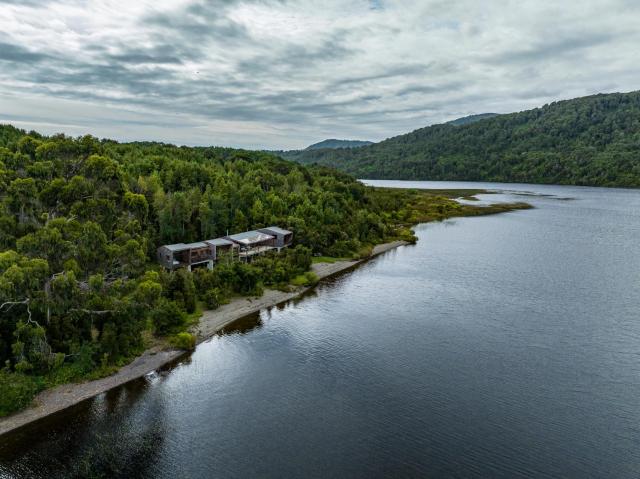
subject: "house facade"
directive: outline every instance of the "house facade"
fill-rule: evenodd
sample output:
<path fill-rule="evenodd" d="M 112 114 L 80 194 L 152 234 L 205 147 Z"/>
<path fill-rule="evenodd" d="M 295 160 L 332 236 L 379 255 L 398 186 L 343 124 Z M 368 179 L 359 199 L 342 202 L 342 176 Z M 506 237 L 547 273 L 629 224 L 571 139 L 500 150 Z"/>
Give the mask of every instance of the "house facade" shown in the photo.
<path fill-rule="evenodd" d="M 179 268 L 186 268 L 190 271 L 196 267 L 206 267 L 211 270 L 217 262 L 224 258 L 249 262 L 255 257 L 271 251 L 280 251 L 293 243 L 293 232 L 274 226 L 266 228 L 239 233 L 209 240 L 187 244 L 183 243 L 164 245 L 158 248 L 157 253 L 158 262 L 167 269 L 172 271 Z"/>
<path fill-rule="evenodd" d="M 161 246 L 157 251 L 158 260 L 166 269 L 173 270 L 184 267 L 191 271 L 193 267 L 202 266 L 213 269 L 214 254 L 211 246 L 204 242 L 197 242 L 188 244 L 181 243 Z"/>
<path fill-rule="evenodd" d="M 277 240 L 276 236 L 256 230 L 253 230 L 224 237 L 226 239 L 233 242 L 238 245 L 239 251 L 238 255 L 241 260 L 250 261 L 254 256 L 263 254 L 269 251 L 278 249 L 276 244 Z"/>
<path fill-rule="evenodd" d="M 293 232 L 280 228 L 276 226 L 270 226 L 270 227 L 259 229 L 258 231 L 266 234 L 274 236 L 276 239 L 275 245 L 278 249 L 278 251 L 283 248 L 291 245 L 293 241 Z"/>

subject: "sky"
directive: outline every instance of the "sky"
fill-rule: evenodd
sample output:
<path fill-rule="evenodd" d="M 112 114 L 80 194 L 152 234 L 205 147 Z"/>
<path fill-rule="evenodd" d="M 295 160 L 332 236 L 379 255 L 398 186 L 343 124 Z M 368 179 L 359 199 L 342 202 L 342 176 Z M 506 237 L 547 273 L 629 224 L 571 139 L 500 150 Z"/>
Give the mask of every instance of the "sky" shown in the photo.
<path fill-rule="evenodd" d="M 476 113 L 521 111 L 554 101 L 603 92 L 640 90 L 640 0 L 577 1 L 517 0 L 151 0 L 0 0 L 0 122 L 48 134 L 62 132 L 74 136 L 88 134 L 125 141 L 150 140 L 189 145 L 216 145 L 260 149 L 297 149 L 327 138 L 355 139 L 377 141 L 429 125 Z"/>

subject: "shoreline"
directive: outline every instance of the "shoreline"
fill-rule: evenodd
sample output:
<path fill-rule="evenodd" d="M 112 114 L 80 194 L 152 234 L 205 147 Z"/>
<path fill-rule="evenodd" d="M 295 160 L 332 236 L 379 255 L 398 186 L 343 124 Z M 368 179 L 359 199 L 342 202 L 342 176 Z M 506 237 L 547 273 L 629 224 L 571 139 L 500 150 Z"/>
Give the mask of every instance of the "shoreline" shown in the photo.
<path fill-rule="evenodd" d="M 66 384 L 42 391 L 34 399 L 35 405 L 6 417 L 0 419 L 0 436 L 73 406 L 91 398 L 144 376 L 174 361 L 189 352 L 183 350 L 171 349 L 167 350 L 157 346 L 147 350 L 130 363 L 122 367 L 113 375 L 87 382 Z M 197 325 L 191 328 L 191 332 L 196 335 L 196 343 L 200 344 L 209 339 L 225 327 L 249 315 L 278 305 L 300 296 L 317 286 L 300 287 L 290 292 L 266 289 L 261 297 L 246 297 L 236 298 L 214 310 L 204 311 Z M 390 250 L 409 244 L 405 241 L 395 241 L 376 245 L 373 249 L 371 255 L 363 259 L 338 261 L 331 263 L 317 263 L 312 265 L 312 271 L 319 277 L 319 282 L 344 271 L 348 270 Z"/>

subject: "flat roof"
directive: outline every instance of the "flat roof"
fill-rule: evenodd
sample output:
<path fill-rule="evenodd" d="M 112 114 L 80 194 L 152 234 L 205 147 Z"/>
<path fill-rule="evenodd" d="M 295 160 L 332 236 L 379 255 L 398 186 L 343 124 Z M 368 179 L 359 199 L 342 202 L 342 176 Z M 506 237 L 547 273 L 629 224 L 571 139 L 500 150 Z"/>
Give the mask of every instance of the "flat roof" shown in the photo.
<path fill-rule="evenodd" d="M 203 242 L 193 242 L 195 243 L 186 244 L 186 247 L 190 249 L 203 248 L 207 248 L 209 245 L 207 243 Z"/>
<path fill-rule="evenodd" d="M 267 230 L 274 233 L 279 234 L 285 235 L 293 233 L 291 231 L 281 228 L 277 226 L 268 226 L 270 227 L 262 228 L 262 230 Z"/>
<path fill-rule="evenodd" d="M 171 251 L 179 251 L 183 250 L 188 249 L 187 245 L 183 243 L 177 243 L 179 244 L 164 245 L 161 247 L 167 249 Z"/>
<path fill-rule="evenodd" d="M 215 238 L 217 239 L 206 240 L 205 242 L 208 244 L 215 246 L 224 246 L 233 245 L 235 244 L 231 241 L 224 238 Z"/>
<path fill-rule="evenodd" d="M 204 242 L 189 243 L 191 244 L 180 243 L 168 245 L 163 245 L 162 247 L 174 252 L 188 250 L 188 249 L 205 248 L 209 246 Z"/>
<path fill-rule="evenodd" d="M 274 238 L 274 236 L 258 231 L 248 231 L 246 232 L 238 233 L 233 235 L 229 235 L 228 238 L 236 242 L 244 244 L 249 244 L 256 243 L 272 239 Z"/>

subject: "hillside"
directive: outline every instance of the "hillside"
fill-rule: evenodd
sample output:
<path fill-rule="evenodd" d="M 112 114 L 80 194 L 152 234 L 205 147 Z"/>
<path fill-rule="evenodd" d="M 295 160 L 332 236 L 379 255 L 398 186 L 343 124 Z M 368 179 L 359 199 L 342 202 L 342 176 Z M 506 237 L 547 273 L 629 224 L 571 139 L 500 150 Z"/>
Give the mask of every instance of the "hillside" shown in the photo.
<path fill-rule="evenodd" d="M 494 117 L 499 115 L 496 113 L 484 113 L 480 114 L 471 115 L 453 120 L 446 123 L 456 126 L 460 126 L 470 124 L 486 119 Z"/>
<path fill-rule="evenodd" d="M 495 116 L 465 125 L 440 124 L 424 128 L 371 145 L 351 150 L 328 150 L 306 151 L 292 158 L 304 164 L 316 163 L 335 167 L 360 178 L 380 179 L 453 180 L 544 183 L 609 186 L 640 186 L 640 91 L 628 93 L 602 94 L 557 102 L 532 110 Z"/>
<path fill-rule="evenodd" d="M 314 150 L 327 148 L 331 149 L 342 148 L 355 148 L 372 144 L 374 143 L 369 141 L 353 140 L 328 139 L 308 146 L 305 150 Z"/>

